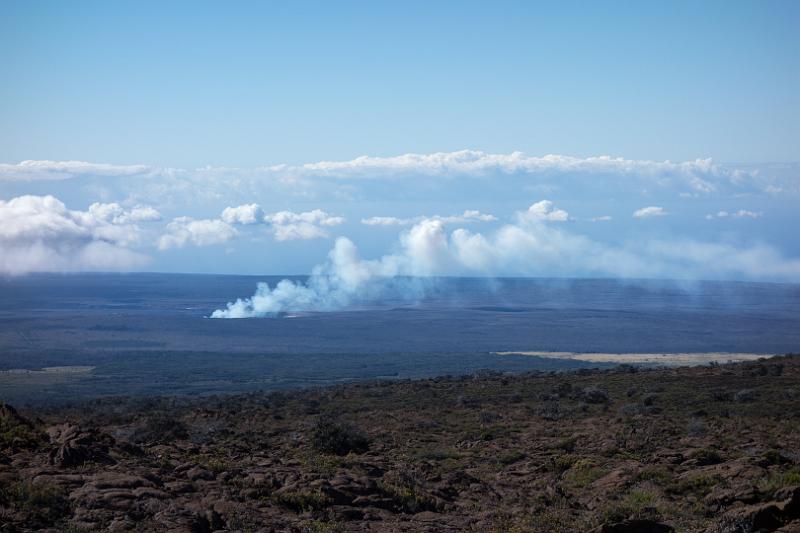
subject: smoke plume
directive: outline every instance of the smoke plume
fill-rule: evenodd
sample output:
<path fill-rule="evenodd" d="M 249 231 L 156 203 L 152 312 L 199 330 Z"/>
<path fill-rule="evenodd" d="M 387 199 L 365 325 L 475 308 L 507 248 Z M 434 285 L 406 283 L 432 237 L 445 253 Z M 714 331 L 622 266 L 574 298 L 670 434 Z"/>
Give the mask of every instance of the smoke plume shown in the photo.
<path fill-rule="evenodd" d="M 419 298 L 418 288 L 399 281 L 445 275 L 498 276 L 542 276 L 557 272 L 562 276 L 694 279 L 762 279 L 795 281 L 800 279 L 800 260 L 784 258 L 775 248 L 762 244 L 746 247 L 689 240 L 673 241 L 652 240 L 621 246 L 605 245 L 563 227 L 570 218 L 567 212 L 555 208 L 548 202 L 538 202 L 526 211 L 518 213 L 514 224 L 508 224 L 488 235 L 462 228 L 447 232 L 443 219 L 424 219 L 402 234 L 396 252 L 375 260 L 362 260 L 354 243 L 343 236 L 337 240 L 325 263 L 314 268 L 306 283 L 283 280 L 273 287 L 261 282 L 252 297 L 229 303 L 226 308 L 213 311 L 212 318 L 238 318 L 272 316 L 282 312 L 337 310 L 379 299 L 389 289 L 404 291 L 412 298 Z"/>

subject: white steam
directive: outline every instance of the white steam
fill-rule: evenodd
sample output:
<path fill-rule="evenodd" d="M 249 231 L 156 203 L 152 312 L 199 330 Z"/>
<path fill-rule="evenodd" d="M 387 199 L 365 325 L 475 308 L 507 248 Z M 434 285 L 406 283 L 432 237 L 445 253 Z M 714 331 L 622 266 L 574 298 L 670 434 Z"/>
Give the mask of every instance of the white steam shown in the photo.
<path fill-rule="evenodd" d="M 652 241 L 622 246 L 607 245 L 564 229 L 561 221 L 570 220 L 569 214 L 544 201 L 518 214 L 516 224 L 507 224 L 488 236 L 462 228 L 448 232 L 442 219 L 423 219 L 401 235 L 397 252 L 375 260 L 361 260 L 355 245 L 347 238 L 339 238 L 325 263 L 314 268 L 306 283 L 283 280 L 273 287 L 261 282 L 252 298 L 240 299 L 213 313 L 212 318 L 240 318 L 270 316 L 289 311 L 330 311 L 379 298 L 400 276 L 423 277 L 442 275 L 525 276 L 548 275 L 557 272 L 562 276 L 599 276 L 653 278 L 742 278 L 800 280 L 800 260 L 785 258 L 773 248 L 762 244 L 746 247 L 686 240 L 678 242 Z"/>
<path fill-rule="evenodd" d="M 379 260 L 362 260 L 354 243 L 345 237 L 338 238 L 328 256 L 327 262 L 314 268 L 310 277 L 304 284 L 285 279 L 272 288 L 266 283 L 259 283 L 256 292 L 251 298 L 241 299 L 228 304 L 226 308 L 214 311 L 211 318 L 243 318 L 268 316 L 287 311 L 328 311 L 344 308 L 355 302 L 373 299 L 384 293 L 391 281 L 401 275 L 429 276 L 442 270 L 449 259 L 446 253 L 447 238 L 442 221 L 436 220 L 426 220 L 417 224 L 401 237 L 401 253 L 385 255 Z"/>

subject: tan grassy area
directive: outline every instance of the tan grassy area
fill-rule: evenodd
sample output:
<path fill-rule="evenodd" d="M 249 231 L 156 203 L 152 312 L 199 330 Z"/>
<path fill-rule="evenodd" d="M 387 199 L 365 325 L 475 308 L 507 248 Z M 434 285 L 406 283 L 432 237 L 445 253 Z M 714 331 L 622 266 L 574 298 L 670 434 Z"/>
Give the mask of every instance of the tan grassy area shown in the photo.
<path fill-rule="evenodd" d="M 613 363 L 650 364 L 672 366 L 689 366 L 713 363 L 722 363 L 753 361 L 770 356 L 764 354 L 744 353 L 711 352 L 701 353 L 586 353 L 564 352 L 528 351 L 502 351 L 494 354 L 504 356 L 527 356 L 554 359 L 574 360 L 597 363 Z"/>

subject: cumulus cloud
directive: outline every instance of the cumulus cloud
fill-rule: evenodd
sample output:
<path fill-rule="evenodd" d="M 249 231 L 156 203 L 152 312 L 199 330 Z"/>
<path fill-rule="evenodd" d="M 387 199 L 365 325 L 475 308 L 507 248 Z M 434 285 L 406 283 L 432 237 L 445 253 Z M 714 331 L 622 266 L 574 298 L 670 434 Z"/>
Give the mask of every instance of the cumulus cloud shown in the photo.
<path fill-rule="evenodd" d="M 531 205 L 523 216 L 528 219 L 533 220 L 558 221 L 565 221 L 569 220 L 569 214 L 564 210 L 555 208 L 550 200 L 542 200 Z"/>
<path fill-rule="evenodd" d="M 88 211 L 69 210 L 61 201 L 52 196 L 27 196 L 15 197 L 8 201 L 0 200 L 0 273 L 17 274 L 38 271 L 97 270 L 125 270 L 143 265 L 148 260 L 145 256 L 128 248 L 140 242 L 141 230 L 134 222 L 152 220 L 156 213 L 145 206 L 127 211 L 117 204 L 93 204 Z"/>
<path fill-rule="evenodd" d="M 240 224 L 245 225 L 256 224 L 262 222 L 264 217 L 264 212 L 258 204 L 253 203 L 234 207 L 226 207 L 221 214 L 221 219 L 228 224 Z"/>
<path fill-rule="evenodd" d="M 125 210 L 119 203 L 93 203 L 89 208 L 89 213 L 98 219 L 114 224 L 125 224 L 139 222 L 144 222 L 157 221 L 161 219 L 160 213 L 154 208 L 147 206 L 137 206 L 129 210 Z"/>
<path fill-rule="evenodd" d="M 420 216 L 408 218 L 377 216 L 362 219 L 360 223 L 370 226 L 403 226 L 412 225 L 427 220 L 437 220 L 446 223 L 466 223 L 475 221 L 488 222 L 497 220 L 496 217 L 490 214 L 484 214 L 477 210 L 466 210 L 461 214 L 457 215 L 443 216 L 436 215 L 432 216 Z"/>
<path fill-rule="evenodd" d="M 304 212 L 283 211 L 266 214 L 258 204 L 253 203 L 224 208 L 219 219 L 210 219 L 196 220 L 190 217 L 180 217 L 173 220 L 167 227 L 167 231 L 159 240 L 158 245 L 161 250 L 188 245 L 204 246 L 226 242 L 238 236 L 235 225 L 247 226 L 262 225 L 268 226 L 276 241 L 315 239 L 328 236 L 327 229 L 344 223 L 344 217 L 332 215 L 320 209 Z"/>
<path fill-rule="evenodd" d="M 654 206 L 649 206 L 638 209 L 631 215 L 635 218 L 648 218 L 667 215 L 667 213 L 662 207 Z"/>
<path fill-rule="evenodd" d="M 311 211 L 298 213 L 290 211 L 282 211 L 264 216 L 264 222 L 270 224 L 276 240 L 281 241 L 301 239 L 311 239 L 329 236 L 326 228 L 341 225 L 344 221 L 343 217 L 331 215 L 319 208 Z"/>
<path fill-rule="evenodd" d="M 189 244 L 197 246 L 206 246 L 224 243 L 236 237 L 238 233 L 236 229 L 222 220 L 214 219 L 206 219 L 196 220 L 191 217 L 179 217 L 172 220 L 166 227 L 166 232 L 158 239 L 158 248 L 164 250 L 183 247 Z"/>
<path fill-rule="evenodd" d="M 772 247 L 761 245 L 746 247 L 686 240 L 672 242 L 660 240 L 644 241 L 621 246 L 607 245 L 548 223 L 547 217 L 529 217 L 530 209 L 517 214 L 517 223 L 506 225 L 487 235 L 460 227 L 448 233 L 442 220 L 427 219 L 419 222 L 401 235 L 397 252 L 372 261 L 361 259 L 354 244 L 346 238 L 338 239 L 326 262 L 315 268 L 306 284 L 285 280 L 272 287 L 262 282 L 253 297 L 237 300 L 212 313 L 214 318 L 235 318 L 268 316 L 287 311 L 322 311 L 342 308 L 377 295 L 390 283 L 397 284 L 398 276 L 432 276 L 452 274 L 513 275 L 539 275 L 557 272 L 564 276 L 671 277 L 683 278 L 705 276 L 783 279 L 800 280 L 800 260 L 785 258 Z M 533 210 L 546 213 L 558 211 L 553 205 Z"/>

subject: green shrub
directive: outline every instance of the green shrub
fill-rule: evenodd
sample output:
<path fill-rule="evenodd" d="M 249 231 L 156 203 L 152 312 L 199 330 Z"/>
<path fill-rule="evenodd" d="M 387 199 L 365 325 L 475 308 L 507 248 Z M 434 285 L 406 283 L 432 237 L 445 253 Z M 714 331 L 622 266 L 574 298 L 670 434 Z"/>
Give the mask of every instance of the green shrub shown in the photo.
<path fill-rule="evenodd" d="M 599 467 L 595 462 L 589 459 L 582 459 L 575 462 L 572 467 L 564 475 L 564 480 L 577 488 L 584 488 L 603 476 L 607 471 L 603 468 Z"/>
<path fill-rule="evenodd" d="M 707 495 L 711 490 L 719 481 L 718 477 L 702 474 L 696 476 L 676 481 L 670 484 L 666 488 L 667 491 L 674 494 L 684 494 L 691 493 L 701 497 Z"/>
<path fill-rule="evenodd" d="M 709 449 L 699 449 L 692 453 L 690 457 L 700 466 L 705 466 L 717 464 L 723 462 L 723 459 L 717 451 Z"/>
<path fill-rule="evenodd" d="M 771 472 L 768 477 L 762 480 L 758 485 L 759 490 L 763 493 L 771 496 L 775 492 L 785 487 L 797 485 L 800 485 L 800 468 L 795 467 L 789 470 Z"/>
<path fill-rule="evenodd" d="M 365 434 L 358 428 L 350 424 L 326 418 L 319 418 L 314 428 L 311 441 L 313 449 L 318 452 L 339 455 L 346 455 L 351 452 L 358 453 L 363 453 L 367 451 L 369 447 L 369 441 Z"/>
<path fill-rule="evenodd" d="M 0 502 L 27 514 L 29 525 L 38 524 L 51 525 L 70 514 L 70 505 L 65 493 L 59 486 L 40 482 L 21 481 L 0 489 Z"/>
<path fill-rule="evenodd" d="M 660 486 L 665 486 L 673 481 L 673 475 L 668 468 L 658 466 L 649 466 L 642 469 L 636 476 L 636 481 L 649 481 Z"/>
<path fill-rule="evenodd" d="M 564 454 L 551 458 L 548 467 L 550 471 L 560 474 L 568 470 L 576 463 L 577 459 L 575 456 L 568 454 Z"/>
<path fill-rule="evenodd" d="M 611 505 L 602 511 L 603 521 L 607 523 L 614 523 L 629 519 L 647 519 L 658 518 L 660 514 L 657 508 L 656 499 L 655 495 L 651 492 L 639 489 L 632 489 L 622 501 Z"/>
<path fill-rule="evenodd" d="M 382 491 L 395 502 L 401 511 L 411 514 L 415 514 L 424 511 L 431 511 L 435 512 L 440 510 L 437 501 L 422 491 L 415 484 L 401 483 L 380 483 L 379 486 Z"/>
<path fill-rule="evenodd" d="M 332 504 L 330 498 L 318 490 L 315 491 L 290 491 L 272 494 L 272 500 L 277 504 L 297 512 L 318 511 Z"/>

